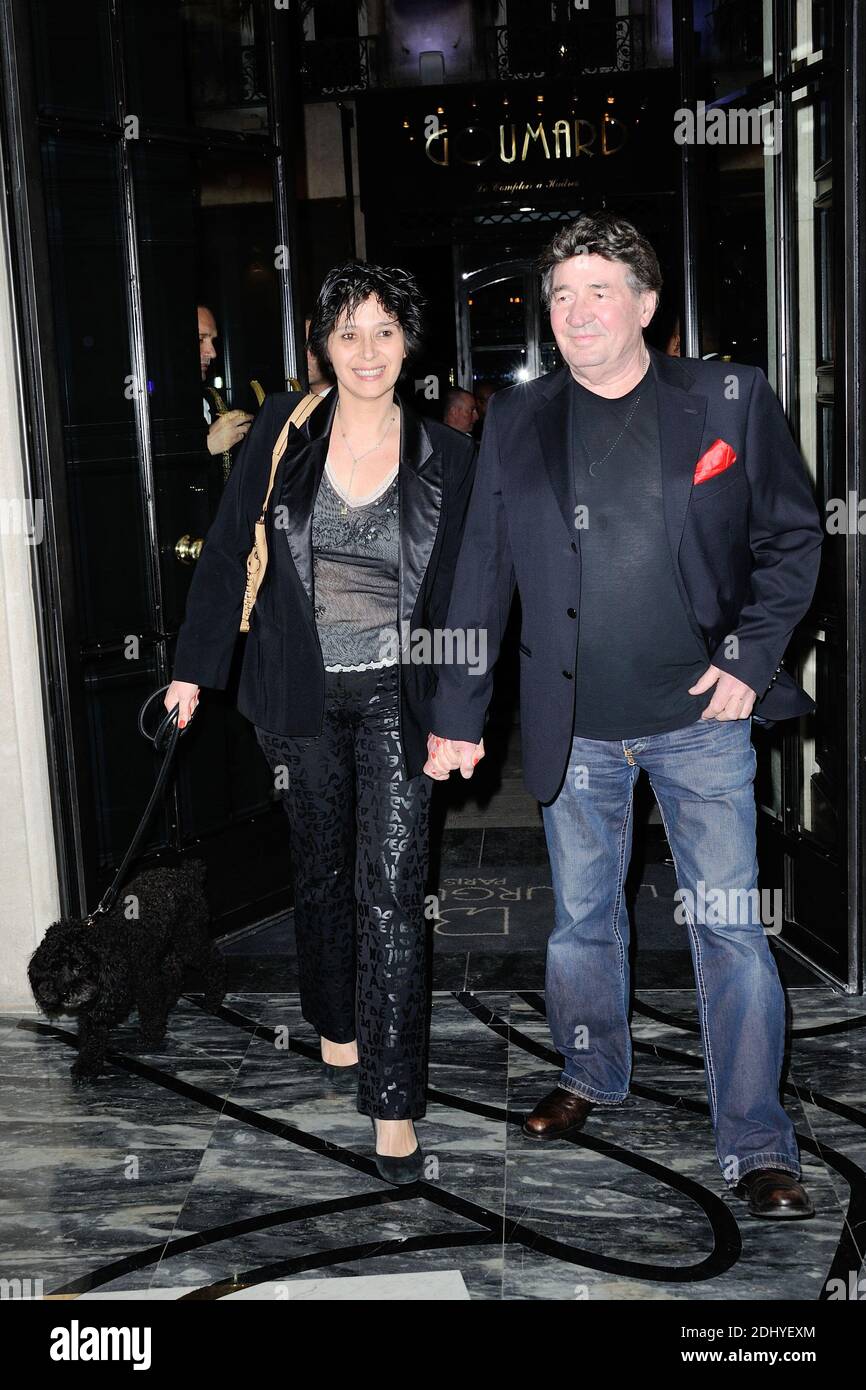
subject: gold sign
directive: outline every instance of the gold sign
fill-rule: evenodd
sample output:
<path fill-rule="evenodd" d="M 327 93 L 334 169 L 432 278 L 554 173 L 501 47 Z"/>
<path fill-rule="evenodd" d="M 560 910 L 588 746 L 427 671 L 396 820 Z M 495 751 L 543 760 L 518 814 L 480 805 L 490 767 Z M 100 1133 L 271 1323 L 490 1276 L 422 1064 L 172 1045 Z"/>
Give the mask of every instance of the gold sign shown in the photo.
<path fill-rule="evenodd" d="M 521 126 L 511 121 L 498 126 L 498 139 L 485 127 L 469 126 L 451 136 L 434 115 L 425 120 L 425 153 L 432 162 L 441 167 L 449 167 L 453 158 L 463 164 L 478 168 L 493 157 L 505 165 L 523 163 L 535 156 L 542 156 L 547 160 L 573 160 L 582 156 L 611 155 L 622 149 L 628 137 L 627 125 L 606 113 L 598 125 L 583 118 L 561 119 L 552 123 L 527 121 Z"/>

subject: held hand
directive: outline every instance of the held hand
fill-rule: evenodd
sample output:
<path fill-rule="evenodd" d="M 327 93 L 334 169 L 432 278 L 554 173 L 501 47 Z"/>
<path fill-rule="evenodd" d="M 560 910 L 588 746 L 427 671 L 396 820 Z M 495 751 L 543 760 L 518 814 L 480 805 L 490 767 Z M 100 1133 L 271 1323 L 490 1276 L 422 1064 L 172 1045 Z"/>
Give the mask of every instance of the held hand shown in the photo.
<path fill-rule="evenodd" d="M 477 763 L 484 755 L 483 738 L 477 745 L 469 741 L 443 739 L 430 732 L 427 740 L 428 758 L 422 771 L 435 780 L 447 780 L 452 770 L 459 767 L 464 780 L 470 778 Z"/>
<path fill-rule="evenodd" d="M 165 709 L 171 711 L 177 704 L 179 707 L 178 725 L 181 729 L 192 717 L 198 704 L 200 689 L 198 685 L 175 680 L 170 685 L 165 695 L 164 701 Z"/>
<path fill-rule="evenodd" d="M 757 697 L 755 691 L 743 682 L 711 664 L 688 693 L 695 695 L 703 694 L 715 684 L 716 688 L 710 702 L 701 716 L 702 720 L 716 719 L 722 721 L 748 718 Z"/>
<path fill-rule="evenodd" d="M 240 410 L 232 410 L 219 416 L 209 427 L 207 438 L 207 446 L 210 454 L 215 456 L 232 449 L 245 437 L 253 420 L 252 416 Z"/>

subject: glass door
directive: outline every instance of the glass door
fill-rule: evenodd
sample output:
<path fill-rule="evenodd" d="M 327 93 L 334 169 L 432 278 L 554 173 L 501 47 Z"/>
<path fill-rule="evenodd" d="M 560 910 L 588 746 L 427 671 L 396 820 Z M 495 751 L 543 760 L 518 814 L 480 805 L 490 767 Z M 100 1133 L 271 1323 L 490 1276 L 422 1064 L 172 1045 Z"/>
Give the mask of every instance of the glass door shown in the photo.
<path fill-rule="evenodd" d="M 762 886 L 782 894 L 784 925 L 778 943 L 818 974 L 853 992 L 862 988 L 862 875 L 863 871 L 862 760 L 862 607 L 855 595 L 864 542 L 849 502 L 859 496 L 862 403 L 857 363 L 862 357 L 863 320 L 854 294 L 863 228 L 853 180 L 862 157 L 862 41 L 854 4 L 801 0 L 715 0 L 709 9 L 693 6 L 698 39 L 695 95 L 717 110 L 761 112 L 774 138 L 768 149 L 735 141 L 688 152 L 696 167 L 696 263 L 687 267 L 695 292 L 701 353 L 761 365 L 781 401 L 813 485 L 826 530 L 816 597 L 788 650 L 786 665 L 815 701 L 814 715 L 754 732 L 758 760 L 759 856 Z"/>
<path fill-rule="evenodd" d="M 850 383 L 850 345 L 845 330 L 854 308 L 846 293 L 846 263 L 855 255 L 854 226 L 845 219 L 846 175 L 854 171 L 846 156 L 847 86 L 840 54 L 846 51 L 841 7 L 794 1 L 776 12 L 777 98 L 783 141 L 776 160 L 772 228 L 776 252 L 770 265 L 778 326 L 774 380 L 809 472 L 825 526 L 822 566 L 812 610 L 800 630 L 790 660 L 796 677 L 815 701 L 815 713 L 792 727 L 785 723 L 771 733 L 763 760 L 762 863 L 783 888 L 786 948 L 822 974 L 852 991 L 862 987 L 862 950 L 858 864 L 862 863 L 864 829 L 856 814 L 858 765 L 863 729 L 858 727 L 860 674 L 852 657 L 859 646 L 862 611 L 851 599 L 849 580 L 861 540 L 835 519 L 840 501 L 847 518 L 851 490 L 857 491 L 858 457 L 848 446 L 845 422 L 859 407 Z"/>
<path fill-rule="evenodd" d="M 136 728 L 138 706 L 171 674 L 173 649 L 197 555 L 237 453 L 208 448 L 209 427 L 224 408 L 254 413 L 266 392 L 285 389 L 294 367 L 290 235 L 276 93 L 267 54 L 289 42 L 286 24 L 264 0 L 97 0 L 71 7 L 57 0 L 13 1 L 4 61 L 9 78 L 8 108 L 29 174 L 15 213 L 23 254 L 20 291 L 29 308 L 33 438 L 51 522 L 37 565 L 46 604 L 44 635 L 63 905 L 71 915 L 94 906 L 122 856 L 153 787 L 159 760 Z M 234 709 L 232 700 L 245 638 L 240 637 L 229 691 L 205 693 L 198 716 L 179 747 L 177 777 L 149 828 L 143 858 L 175 862 L 189 855 L 207 860 L 210 899 L 218 931 L 242 925 L 289 905 L 290 889 L 285 820 L 250 726 Z M 199 352 L 199 305 L 211 314 L 217 358 L 205 363 Z"/>
<path fill-rule="evenodd" d="M 550 328 L 549 315 L 542 313 L 536 264 L 532 258 L 497 262 L 471 272 L 457 271 L 457 302 L 459 381 L 469 389 L 475 389 L 481 381 L 490 382 L 497 390 L 520 381 L 531 380 L 559 364 L 560 360 Z"/>

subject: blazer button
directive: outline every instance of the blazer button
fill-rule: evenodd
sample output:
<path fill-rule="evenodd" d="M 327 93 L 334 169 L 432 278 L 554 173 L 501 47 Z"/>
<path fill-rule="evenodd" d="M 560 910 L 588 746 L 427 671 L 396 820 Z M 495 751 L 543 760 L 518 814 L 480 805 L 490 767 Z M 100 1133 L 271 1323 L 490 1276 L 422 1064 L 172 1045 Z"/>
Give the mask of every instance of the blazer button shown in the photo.
<path fill-rule="evenodd" d="M 567 610 L 567 614 L 571 619 L 576 619 L 577 615 L 576 609 L 573 607 L 569 607 Z"/>
<path fill-rule="evenodd" d="M 573 672 L 569 670 L 563 670 L 562 674 L 565 678 L 569 679 L 573 679 Z"/>

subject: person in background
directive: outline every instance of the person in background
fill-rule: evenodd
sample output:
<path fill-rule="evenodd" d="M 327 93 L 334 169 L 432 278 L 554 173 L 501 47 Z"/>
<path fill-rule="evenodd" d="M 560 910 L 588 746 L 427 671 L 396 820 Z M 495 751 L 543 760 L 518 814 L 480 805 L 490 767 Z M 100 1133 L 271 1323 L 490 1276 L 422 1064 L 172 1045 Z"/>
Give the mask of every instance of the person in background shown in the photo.
<path fill-rule="evenodd" d="M 243 410 L 231 410 L 217 414 L 214 402 L 203 391 L 203 415 L 208 428 L 206 441 L 208 452 L 214 456 L 228 453 L 245 438 L 254 417 Z M 207 306 L 197 305 L 201 377 L 202 383 L 206 382 L 211 363 L 215 360 L 218 354 L 214 344 L 218 336 L 218 331 L 215 316 Z"/>
<path fill-rule="evenodd" d="M 312 394 L 325 396 L 329 392 L 334 384 L 333 374 L 323 364 L 311 347 L 309 338 L 312 319 L 312 315 L 305 316 L 306 358 L 309 389 Z"/>
<path fill-rule="evenodd" d="M 482 435 L 489 402 L 498 389 L 495 383 L 489 380 L 480 380 L 475 389 L 475 399 L 478 419 L 473 430 L 473 437 L 480 440 Z"/>
<path fill-rule="evenodd" d="M 458 387 L 450 387 L 446 393 L 443 405 L 443 423 L 466 434 L 471 434 L 473 426 L 478 418 L 478 413 L 474 397 L 471 392 Z"/>

